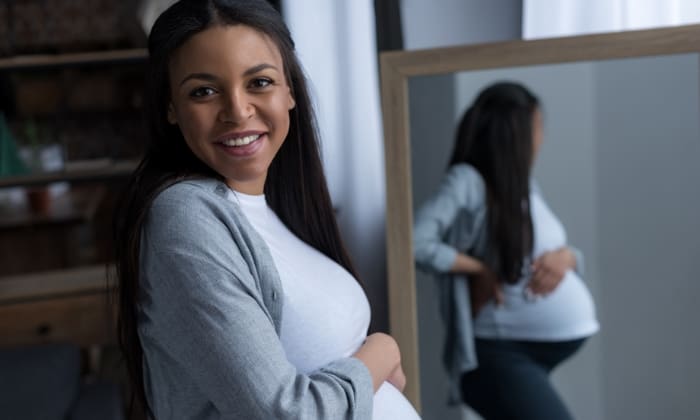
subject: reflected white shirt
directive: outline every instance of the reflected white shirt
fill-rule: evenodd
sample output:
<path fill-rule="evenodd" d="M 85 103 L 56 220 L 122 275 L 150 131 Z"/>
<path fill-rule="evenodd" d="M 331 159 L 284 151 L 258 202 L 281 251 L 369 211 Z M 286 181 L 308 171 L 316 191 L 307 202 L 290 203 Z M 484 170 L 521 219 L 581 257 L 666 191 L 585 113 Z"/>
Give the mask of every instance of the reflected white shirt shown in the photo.
<path fill-rule="evenodd" d="M 583 281 L 574 271 L 569 270 L 555 290 L 546 296 L 533 298 L 524 291 L 531 277 L 525 276 L 516 284 L 503 286 L 504 304 L 498 308 L 492 303 L 488 304 L 478 315 L 474 323 L 474 336 L 482 338 L 491 338 L 542 341 L 563 341 L 587 337 L 595 333 L 599 328 L 595 313 L 595 306 L 591 295 Z M 566 233 L 562 224 L 550 209 L 540 194 L 532 191 L 530 201 L 534 235 L 534 243 L 533 254 L 536 258 L 545 253 L 565 246 L 567 242 Z"/>

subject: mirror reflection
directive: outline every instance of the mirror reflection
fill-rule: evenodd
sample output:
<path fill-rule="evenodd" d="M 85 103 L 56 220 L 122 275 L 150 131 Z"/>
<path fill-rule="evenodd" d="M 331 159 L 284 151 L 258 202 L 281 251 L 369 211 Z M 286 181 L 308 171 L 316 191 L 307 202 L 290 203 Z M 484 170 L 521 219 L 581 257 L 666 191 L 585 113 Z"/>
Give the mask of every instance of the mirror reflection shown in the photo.
<path fill-rule="evenodd" d="M 574 418 L 692 418 L 700 409 L 691 393 L 700 383 L 693 355 L 700 351 L 700 335 L 694 325 L 694 303 L 700 296 L 700 288 L 695 280 L 700 252 L 700 226 L 695 215 L 700 214 L 700 175 L 699 78 L 697 54 L 677 55 L 473 71 L 447 75 L 414 77 L 409 80 L 413 202 L 416 211 L 435 193 L 447 170 L 460 117 L 484 87 L 505 79 L 524 85 L 540 99 L 543 125 L 543 142 L 532 172 L 546 203 L 566 229 L 569 244 L 575 245 L 586 256 L 583 281 L 593 297 L 601 330 L 552 374 L 554 386 Z M 448 408 L 449 379 L 442 362 L 446 328 L 441 318 L 439 290 L 434 276 L 420 269 L 416 273 L 422 412 L 424 418 L 456 419 L 463 415 L 457 408 Z"/>

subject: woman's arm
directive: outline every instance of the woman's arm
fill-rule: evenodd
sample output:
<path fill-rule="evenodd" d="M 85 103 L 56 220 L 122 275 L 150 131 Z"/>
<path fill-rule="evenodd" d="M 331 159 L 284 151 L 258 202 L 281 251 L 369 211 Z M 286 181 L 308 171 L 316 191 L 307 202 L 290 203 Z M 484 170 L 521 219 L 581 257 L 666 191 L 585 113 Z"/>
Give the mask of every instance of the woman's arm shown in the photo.
<path fill-rule="evenodd" d="M 421 268 L 438 273 L 447 273 L 468 274 L 472 315 L 477 314 L 484 305 L 493 300 L 499 305 L 504 301 L 499 279 L 483 262 L 454 248 L 451 244 L 444 242 L 447 231 L 452 228 L 459 212 L 464 211 L 475 215 L 486 210 L 485 186 L 482 178 L 476 169 L 466 164 L 452 166 L 445 176 L 437 192 L 424 203 L 418 211 L 414 225 L 414 251 L 416 262 Z M 470 229 L 458 232 L 462 243 L 469 244 L 473 242 L 476 234 L 480 227 L 473 224 Z"/>
<path fill-rule="evenodd" d="M 472 314 L 472 316 L 476 316 L 483 307 L 489 302 L 493 300 L 498 305 L 502 305 L 504 298 L 500 281 L 495 273 L 481 261 L 471 256 L 460 253 L 458 253 L 452 266 L 449 272 L 469 274 L 469 292 Z"/>
<path fill-rule="evenodd" d="M 460 211 L 466 211 L 474 214 L 485 209 L 485 189 L 483 181 L 477 170 L 467 164 L 460 164 L 452 167 L 444 177 L 436 193 L 423 203 L 416 213 L 413 236 L 415 261 L 420 267 L 429 271 L 441 273 L 453 272 L 457 263 L 457 272 L 466 272 L 477 267 L 467 261 L 458 261 L 458 250 L 444 241 L 447 231 L 451 229 Z M 465 243 L 471 243 L 476 232 L 466 231 L 460 233 Z M 461 267 L 462 263 L 466 263 L 466 267 Z"/>
<path fill-rule="evenodd" d="M 388 381 L 400 390 L 404 390 L 405 380 L 401 366 L 401 358 L 398 345 L 393 337 L 383 333 L 375 333 L 368 336 L 365 342 L 357 352 L 353 356 L 363 362 L 367 367 L 372 377 L 374 390 L 376 392 L 383 383 Z"/>
<path fill-rule="evenodd" d="M 241 233 L 229 231 L 219 218 L 222 210 L 213 202 L 221 198 L 202 198 L 199 187 L 179 187 L 180 192 L 172 191 L 177 185 L 163 192 L 153 204 L 142 240 L 142 275 L 139 332 L 155 401 L 150 401 L 154 406 L 169 407 L 203 401 L 211 404 L 226 418 L 266 418 L 363 419 L 372 417 L 373 380 L 368 369 L 360 360 L 350 357 L 335 361 L 310 374 L 302 374 L 289 362 L 283 349 L 266 299 L 281 299 L 281 290 L 271 297 L 262 296 L 273 291 L 262 286 L 256 276 L 266 267 L 255 269 L 257 261 L 246 250 L 257 245 L 236 237 Z M 180 401 L 176 390 L 191 389 L 186 401 Z"/>
<path fill-rule="evenodd" d="M 461 273 L 475 275 L 481 275 L 486 273 L 488 269 L 484 263 L 478 259 L 468 255 L 461 253 L 457 253 L 453 264 L 450 268 L 449 272 L 456 273 Z"/>

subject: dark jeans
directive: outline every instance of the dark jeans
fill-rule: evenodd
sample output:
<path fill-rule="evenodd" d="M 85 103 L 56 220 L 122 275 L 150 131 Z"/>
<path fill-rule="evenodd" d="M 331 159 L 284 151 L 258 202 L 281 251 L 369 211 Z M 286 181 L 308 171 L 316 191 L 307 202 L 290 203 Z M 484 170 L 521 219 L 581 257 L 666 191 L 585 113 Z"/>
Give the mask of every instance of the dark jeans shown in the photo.
<path fill-rule="evenodd" d="M 461 379 L 462 397 L 465 403 L 487 420 L 570 420 L 572 417 L 551 383 L 549 375 L 553 368 L 572 355 L 581 347 L 585 339 L 560 342 L 542 342 L 476 339 L 476 351 L 479 364 L 478 368 L 463 375 Z"/>

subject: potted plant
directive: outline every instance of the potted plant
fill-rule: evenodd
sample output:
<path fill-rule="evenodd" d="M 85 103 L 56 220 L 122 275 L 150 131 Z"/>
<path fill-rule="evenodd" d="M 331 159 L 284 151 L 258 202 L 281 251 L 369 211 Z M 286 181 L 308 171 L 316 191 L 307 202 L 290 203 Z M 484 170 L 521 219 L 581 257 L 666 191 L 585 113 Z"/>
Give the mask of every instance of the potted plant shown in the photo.
<path fill-rule="evenodd" d="M 43 131 L 42 127 L 37 124 L 34 120 L 28 119 L 24 125 L 24 137 L 26 141 L 26 146 L 20 149 L 20 153 L 32 173 L 56 171 L 63 169 L 63 162 L 62 149 L 60 145 L 56 143 L 45 141 L 48 137 Z M 26 190 L 27 199 L 31 209 L 38 213 L 47 213 L 50 208 L 52 194 L 50 185 L 40 185 L 42 186 L 31 187 Z"/>

